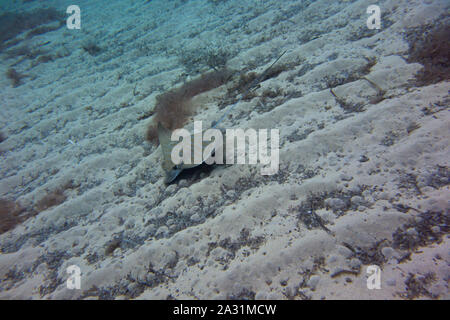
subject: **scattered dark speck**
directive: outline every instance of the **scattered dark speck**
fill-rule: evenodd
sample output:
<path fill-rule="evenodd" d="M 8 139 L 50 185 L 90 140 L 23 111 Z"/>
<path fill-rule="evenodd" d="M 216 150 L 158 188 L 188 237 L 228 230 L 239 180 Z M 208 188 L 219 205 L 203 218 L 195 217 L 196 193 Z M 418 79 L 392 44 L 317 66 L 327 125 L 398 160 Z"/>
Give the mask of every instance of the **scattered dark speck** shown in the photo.
<path fill-rule="evenodd" d="M 362 155 L 359 160 L 359 162 L 366 162 L 370 160 L 366 155 Z"/>

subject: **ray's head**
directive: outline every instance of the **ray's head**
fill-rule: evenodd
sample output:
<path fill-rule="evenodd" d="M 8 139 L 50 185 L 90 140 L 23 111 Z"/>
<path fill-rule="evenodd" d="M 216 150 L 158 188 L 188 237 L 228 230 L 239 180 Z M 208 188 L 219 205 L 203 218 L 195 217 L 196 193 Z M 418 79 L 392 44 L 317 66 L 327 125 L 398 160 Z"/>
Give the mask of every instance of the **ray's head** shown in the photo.
<path fill-rule="evenodd" d="M 177 166 L 174 166 L 171 170 L 167 171 L 166 172 L 166 176 L 164 180 L 165 185 L 166 184 L 169 184 L 173 182 L 178 176 L 181 172 L 183 170 Z"/>

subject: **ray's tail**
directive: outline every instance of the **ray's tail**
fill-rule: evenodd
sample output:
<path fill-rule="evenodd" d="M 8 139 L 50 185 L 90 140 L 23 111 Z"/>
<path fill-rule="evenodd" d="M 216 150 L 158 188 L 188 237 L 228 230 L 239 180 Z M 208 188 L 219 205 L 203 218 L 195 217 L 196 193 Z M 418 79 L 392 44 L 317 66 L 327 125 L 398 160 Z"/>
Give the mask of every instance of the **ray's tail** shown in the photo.
<path fill-rule="evenodd" d="M 257 84 L 261 82 L 267 75 L 272 68 L 281 58 L 287 51 L 287 49 L 258 77 L 255 79 L 249 84 L 244 92 L 238 100 L 232 105 L 228 109 L 217 121 L 213 121 L 211 128 L 216 128 L 218 124 L 222 122 L 225 118 L 243 98 L 247 96 L 247 94 L 257 86 Z"/>

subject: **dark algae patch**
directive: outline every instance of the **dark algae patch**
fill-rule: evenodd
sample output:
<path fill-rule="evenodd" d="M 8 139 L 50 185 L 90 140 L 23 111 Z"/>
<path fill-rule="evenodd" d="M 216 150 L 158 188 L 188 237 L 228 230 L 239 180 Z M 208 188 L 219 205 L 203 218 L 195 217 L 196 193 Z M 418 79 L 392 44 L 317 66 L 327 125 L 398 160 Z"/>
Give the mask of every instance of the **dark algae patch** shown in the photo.
<path fill-rule="evenodd" d="M 406 38 L 409 44 L 409 53 L 408 62 L 417 62 L 423 65 L 425 67 L 417 74 L 416 78 L 417 84 L 424 86 L 450 79 L 450 28 L 448 22 L 436 25 L 426 25 L 410 29 L 406 34 Z"/>
<path fill-rule="evenodd" d="M 0 50 L 2 49 L 5 41 L 12 39 L 24 31 L 30 30 L 36 28 L 29 36 L 41 34 L 45 31 L 51 31 L 52 29 L 37 28 L 43 25 L 55 21 L 62 21 L 63 15 L 54 8 L 40 8 L 42 9 L 37 9 L 27 12 L 6 12 L 0 15 Z"/>

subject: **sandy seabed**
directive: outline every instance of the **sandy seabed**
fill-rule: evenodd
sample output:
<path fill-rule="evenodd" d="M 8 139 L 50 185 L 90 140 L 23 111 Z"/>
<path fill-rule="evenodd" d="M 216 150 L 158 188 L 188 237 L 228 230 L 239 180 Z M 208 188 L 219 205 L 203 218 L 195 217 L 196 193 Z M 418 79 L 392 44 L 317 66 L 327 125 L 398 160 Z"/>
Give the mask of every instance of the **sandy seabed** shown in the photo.
<path fill-rule="evenodd" d="M 410 59 L 410 38 L 441 23 L 448 23 L 448 1 L 376 1 L 382 12 L 382 29 L 370 30 L 366 27 L 368 1 L 199 1 L 114 1 L 102 6 L 96 1 L 78 1 L 82 14 L 82 30 L 68 30 L 65 26 L 29 38 L 19 34 L 20 43 L 1 52 L 0 74 L 6 74 L 11 67 L 24 77 L 14 86 L 6 76 L 0 77 L 1 133 L 0 196 L 35 214 L 0 236 L 0 299 L 13 299 L 325 299 L 448 299 L 449 263 L 450 112 L 448 80 L 421 83 L 416 79 L 425 66 Z M 275 128 L 280 130 L 280 169 L 276 175 L 260 176 L 261 165 L 220 165 L 190 170 L 169 186 L 164 184 L 160 148 L 145 141 L 145 131 L 152 118 L 157 96 L 209 69 L 201 60 L 201 52 L 227 53 L 227 67 L 238 72 L 262 72 L 286 49 L 277 66 L 280 72 L 259 84 L 251 99 L 241 100 L 221 126 L 225 128 Z M 238 81 L 236 77 L 228 83 L 194 97 L 191 102 L 198 106 L 192 119 L 212 123 L 226 110 L 230 89 Z M 81 268 L 81 290 L 71 290 L 66 287 L 68 265 Z M 367 289 L 368 265 L 381 267 L 380 289 Z M 25 56 L 10 54 L 24 43 L 38 54 Z M 64 12 L 70 1 L 47 1 L 48 5 Z M 39 5 L 33 1 L 22 5 L 29 11 Z"/>

